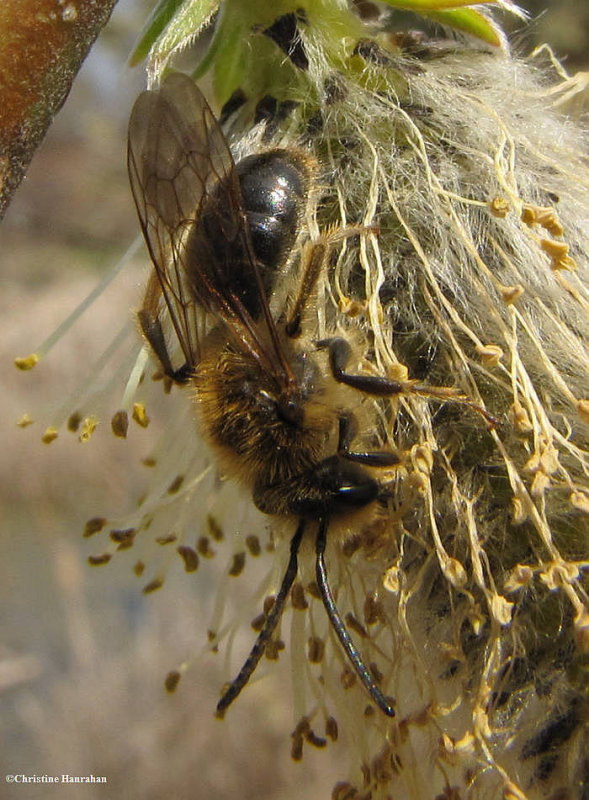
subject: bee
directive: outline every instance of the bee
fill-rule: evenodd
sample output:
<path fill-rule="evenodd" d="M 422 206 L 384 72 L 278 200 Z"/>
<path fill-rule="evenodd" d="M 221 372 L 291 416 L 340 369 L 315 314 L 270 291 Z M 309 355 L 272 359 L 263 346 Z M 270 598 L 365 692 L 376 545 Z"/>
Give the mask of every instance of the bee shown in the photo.
<path fill-rule="evenodd" d="M 159 90 L 142 92 L 134 106 L 129 123 L 128 164 L 131 187 L 145 239 L 154 267 L 138 317 L 141 330 L 167 378 L 193 387 L 200 431 L 216 456 L 221 472 L 246 487 L 260 512 L 293 523 L 289 560 L 279 590 L 251 651 L 236 678 L 225 689 L 216 708 L 220 718 L 250 679 L 279 621 L 298 570 L 298 553 L 303 536 L 314 531 L 316 580 L 327 615 L 345 653 L 373 702 L 388 716 L 394 716 L 394 699 L 385 696 L 360 656 L 339 613 L 327 577 L 324 555 L 331 521 L 385 501 L 387 488 L 372 475 L 399 464 L 399 456 L 391 451 L 357 451 L 352 448 L 358 425 L 352 412 L 329 406 L 325 398 L 327 384 L 352 386 L 352 391 L 380 398 L 401 394 L 405 385 L 382 376 L 348 373 L 352 349 L 346 338 L 335 337 L 305 344 L 301 334 L 305 310 L 325 265 L 331 233 L 322 236 L 300 261 L 297 295 L 276 310 L 277 284 L 302 232 L 315 177 L 313 159 L 297 148 L 276 148 L 245 157 L 235 163 L 227 141 L 204 96 L 189 77 L 176 72 L 165 79 Z M 184 363 L 175 365 L 165 334 L 170 325 Z M 326 351 L 329 370 L 318 368 L 317 352 Z"/>

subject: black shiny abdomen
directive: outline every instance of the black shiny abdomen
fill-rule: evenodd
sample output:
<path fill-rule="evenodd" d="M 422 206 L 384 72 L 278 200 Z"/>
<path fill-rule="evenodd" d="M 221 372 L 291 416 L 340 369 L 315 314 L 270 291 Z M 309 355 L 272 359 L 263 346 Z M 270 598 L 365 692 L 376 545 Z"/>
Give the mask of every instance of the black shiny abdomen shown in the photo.
<path fill-rule="evenodd" d="M 254 253 L 265 272 L 275 269 L 281 262 L 286 252 L 292 247 L 298 231 L 300 217 L 305 206 L 308 189 L 309 177 L 303 164 L 287 150 L 276 150 L 244 158 L 235 166 L 240 180 L 244 208 L 249 224 Z M 264 283 L 272 285 L 271 277 L 264 275 Z"/>
<path fill-rule="evenodd" d="M 310 179 L 310 173 L 302 156 L 295 151 L 278 149 L 244 158 L 235 165 L 235 170 L 217 183 L 208 194 L 186 245 L 187 255 L 186 260 L 188 276 L 195 279 L 194 294 L 199 297 L 199 285 L 203 280 L 222 296 L 235 295 L 254 320 L 261 316 L 263 299 L 254 270 L 258 269 L 266 297 L 270 296 L 275 284 L 277 270 L 292 249 L 306 205 Z M 253 252 L 253 259 L 244 235 L 246 224 L 250 235 Z M 191 264 L 197 265 L 197 269 L 190 269 Z"/>

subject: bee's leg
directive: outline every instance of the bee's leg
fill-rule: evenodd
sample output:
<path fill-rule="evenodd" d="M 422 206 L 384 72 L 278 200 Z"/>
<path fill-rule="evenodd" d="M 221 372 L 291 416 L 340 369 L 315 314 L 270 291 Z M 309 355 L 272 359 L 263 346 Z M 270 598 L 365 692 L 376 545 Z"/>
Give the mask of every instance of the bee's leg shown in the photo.
<path fill-rule="evenodd" d="M 191 369 L 189 365 L 185 364 L 178 369 L 174 369 L 169 354 L 161 324 L 158 318 L 149 313 L 145 308 L 140 310 L 137 315 L 142 332 L 152 349 L 160 364 L 165 375 L 175 383 L 184 384 L 188 382 L 191 374 Z"/>
<path fill-rule="evenodd" d="M 402 393 L 405 388 L 402 383 L 381 376 L 365 375 L 351 375 L 344 371 L 351 355 L 351 347 L 345 339 L 338 337 L 317 341 L 316 346 L 320 349 L 328 348 L 329 354 L 329 360 L 331 371 L 335 380 L 371 395 L 384 397 Z"/>
<path fill-rule="evenodd" d="M 344 371 L 351 355 L 351 347 L 345 339 L 339 337 L 335 337 L 316 342 L 316 347 L 320 349 L 328 348 L 329 354 L 329 360 L 331 371 L 335 380 L 373 396 L 387 397 L 409 391 L 417 395 L 433 398 L 443 402 L 457 402 L 465 404 L 481 415 L 487 422 L 491 430 L 497 426 L 498 421 L 480 405 L 474 402 L 458 390 L 451 387 L 423 385 L 411 380 L 403 383 L 382 376 L 364 375 L 351 375 Z"/>
<path fill-rule="evenodd" d="M 223 694 L 216 707 L 216 716 L 222 719 L 226 710 L 239 694 L 246 684 L 257 666 L 274 631 L 281 617 L 286 600 L 298 571 L 298 552 L 305 526 L 305 520 L 301 519 L 290 543 L 290 558 L 278 594 L 250 653 L 237 676 Z"/>
<path fill-rule="evenodd" d="M 335 604 L 328 582 L 324 559 L 328 521 L 326 517 L 320 518 L 316 541 L 316 579 L 325 609 L 331 624 L 349 660 L 359 677 L 363 685 L 376 705 L 388 716 L 393 717 L 395 713 L 392 700 L 387 698 L 376 684 L 373 677 L 353 643 L 346 627 Z"/>
<path fill-rule="evenodd" d="M 400 457 L 395 453 L 390 451 L 367 451 L 359 452 L 350 450 L 350 445 L 357 432 L 357 421 L 353 414 L 347 412 L 340 415 L 339 422 L 338 455 L 347 460 L 368 466 L 377 467 L 390 467 L 398 465 L 401 461 Z"/>
<path fill-rule="evenodd" d="M 376 228 L 368 226 L 354 225 L 349 225 L 344 227 L 330 229 L 321 234 L 320 238 L 306 243 L 302 253 L 302 275 L 296 300 L 289 314 L 285 329 L 288 336 L 296 339 L 301 334 L 302 318 L 310 297 L 315 289 L 318 280 L 333 247 L 344 239 L 360 235 L 377 232 Z"/>
<path fill-rule="evenodd" d="M 189 364 L 185 364 L 177 370 L 173 367 L 166 342 L 160 319 L 162 296 L 162 287 L 154 269 L 151 274 L 145 293 L 142 307 L 137 314 L 138 321 L 142 332 L 159 362 L 164 374 L 169 381 L 181 384 L 188 383 L 192 370 Z"/>
<path fill-rule="evenodd" d="M 310 296 L 314 290 L 328 253 L 329 247 L 327 240 L 321 238 L 318 242 L 307 243 L 303 251 L 304 268 L 296 299 L 285 327 L 286 334 L 292 338 L 297 338 L 301 333 L 302 316 Z"/>

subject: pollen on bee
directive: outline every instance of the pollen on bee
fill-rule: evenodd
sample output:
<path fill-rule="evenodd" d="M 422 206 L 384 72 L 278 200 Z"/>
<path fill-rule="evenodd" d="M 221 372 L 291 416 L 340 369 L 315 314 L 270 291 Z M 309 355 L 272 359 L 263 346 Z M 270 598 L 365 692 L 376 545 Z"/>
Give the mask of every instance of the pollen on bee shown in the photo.
<path fill-rule="evenodd" d="M 234 553 L 231 565 L 228 572 L 230 576 L 235 577 L 239 576 L 243 571 L 245 565 L 246 557 L 246 553 L 242 551 L 243 552 Z"/>
<path fill-rule="evenodd" d="M 184 563 L 184 568 L 187 573 L 195 572 L 198 568 L 199 564 L 199 557 L 195 550 L 188 546 L 184 545 L 177 546 L 177 551 Z"/>
<path fill-rule="evenodd" d="M 24 428 L 34 424 L 34 419 L 27 413 L 25 413 L 17 420 L 16 425 L 21 428 Z"/>

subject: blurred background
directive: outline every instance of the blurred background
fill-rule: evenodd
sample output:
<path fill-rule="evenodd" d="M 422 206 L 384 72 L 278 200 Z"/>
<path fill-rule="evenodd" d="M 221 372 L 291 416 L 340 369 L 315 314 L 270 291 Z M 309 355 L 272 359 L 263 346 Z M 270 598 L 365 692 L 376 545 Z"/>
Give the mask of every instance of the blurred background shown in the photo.
<path fill-rule="evenodd" d="M 106 421 L 88 445 L 80 445 L 73 436 L 63 435 L 48 447 L 39 441 L 44 427 L 70 395 L 139 301 L 148 266 L 142 250 L 73 330 L 32 373 L 16 373 L 12 360 L 35 350 L 117 262 L 138 233 L 136 214 L 129 191 L 125 163 L 126 127 L 130 106 L 144 84 L 142 68 L 128 69 L 126 59 L 153 3 L 142 0 L 120 0 L 16 195 L 0 230 L 3 291 L 0 296 L 0 313 L 5 321 L 1 341 L 3 453 L 0 463 L 2 522 L 0 537 L 0 797 L 58 797 L 65 789 L 48 785 L 8 786 L 1 773 L 107 775 L 108 786 L 75 787 L 75 797 L 128 798 L 273 798 L 328 797 L 335 780 L 344 778 L 336 744 L 331 755 L 308 752 L 301 766 L 290 762 L 288 736 L 295 724 L 285 703 L 271 703 L 281 689 L 252 686 L 222 724 L 212 718 L 223 676 L 218 660 L 207 656 L 185 677 L 178 694 L 169 697 L 163 689 L 164 676 L 205 642 L 212 579 L 179 575 L 153 596 L 143 597 L 125 562 L 90 570 L 85 559 L 96 548 L 80 536 L 89 517 L 125 513 L 145 488 L 145 476 L 138 465 L 155 441 L 157 430 L 133 427 L 126 442 L 114 438 Z M 525 0 L 533 21 L 528 28 L 517 22 L 513 30 L 516 51 L 526 54 L 539 42 L 549 41 L 570 72 L 588 67 L 589 5 L 575 0 Z M 27 411 L 40 422 L 22 431 L 14 424 Z"/>

